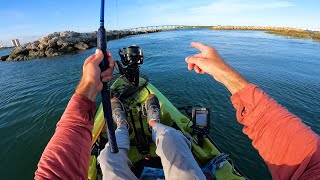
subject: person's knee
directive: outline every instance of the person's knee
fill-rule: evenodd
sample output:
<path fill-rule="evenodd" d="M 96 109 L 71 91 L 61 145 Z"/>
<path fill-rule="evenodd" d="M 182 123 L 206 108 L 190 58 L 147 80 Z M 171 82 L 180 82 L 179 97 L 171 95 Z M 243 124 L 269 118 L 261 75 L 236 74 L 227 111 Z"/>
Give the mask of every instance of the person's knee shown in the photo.
<path fill-rule="evenodd" d="M 171 127 L 161 124 L 160 123 L 159 127 L 155 127 L 159 129 L 155 130 L 158 132 L 156 134 L 160 136 L 183 136 L 183 134 L 179 131 Z"/>
<path fill-rule="evenodd" d="M 163 136 L 165 136 L 171 139 L 175 139 L 182 138 L 184 137 L 182 133 L 179 131 L 171 127 L 168 128 L 168 130 L 167 128 L 163 134 Z"/>
<path fill-rule="evenodd" d="M 111 154 L 110 148 L 107 144 L 106 146 L 100 153 L 100 154 L 97 159 L 100 164 L 106 164 L 110 166 L 113 166 L 120 163 L 120 164 L 122 163 L 126 164 L 131 165 L 131 163 L 127 157 L 126 152 L 127 151 L 123 149 L 119 149 L 119 152 L 114 154 L 112 152 Z"/>
<path fill-rule="evenodd" d="M 175 129 L 171 127 L 167 127 L 169 128 L 165 130 L 162 135 L 163 136 L 173 141 L 180 140 L 188 140 L 184 138 L 186 137 L 182 134 L 182 132 Z"/>
<path fill-rule="evenodd" d="M 100 153 L 97 159 L 99 163 L 104 162 L 105 162 L 109 159 L 110 153 L 107 152 L 111 150 L 110 149 L 109 146 L 106 146 Z"/>
<path fill-rule="evenodd" d="M 171 152 L 176 151 L 182 150 L 183 148 L 183 152 L 186 149 L 190 150 L 191 144 L 189 140 L 179 131 L 175 129 L 171 128 L 166 129 L 158 138 L 157 136 L 156 142 L 157 146 L 160 145 L 163 150 L 166 151 L 166 149 L 169 150 L 171 150 Z"/>

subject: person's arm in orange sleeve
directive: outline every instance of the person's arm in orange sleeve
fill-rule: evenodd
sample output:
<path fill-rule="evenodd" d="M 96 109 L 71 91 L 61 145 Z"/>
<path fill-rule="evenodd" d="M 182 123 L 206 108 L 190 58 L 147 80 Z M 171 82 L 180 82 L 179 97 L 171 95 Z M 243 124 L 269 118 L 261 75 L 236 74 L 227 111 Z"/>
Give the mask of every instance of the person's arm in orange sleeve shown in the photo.
<path fill-rule="evenodd" d="M 259 152 L 259 153 L 267 164 L 273 178 L 274 179 L 298 179 L 304 177 L 303 179 L 308 179 L 312 178 L 316 179 L 320 179 L 320 160 L 319 137 L 297 117 L 278 104 L 275 100 L 271 99 L 269 96 L 256 86 L 252 84 L 248 84 L 248 85 L 236 93 L 231 98 L 232 102 L 237 112 L 237 118 L 239 122 L 244 125 L 243 132 L 249 136 L 249 138 L 253 140 L 253 145 Z"/>
<path fill-rule="evenodd" d="M 42 155 L 38 164 L 38 168 L 35 174 L 35 179 L 88 179 L 89 160 L 92 142 L 91 132 L 93 128 L 94 121 L 94 117 L 96 109 L 95 103 L 96 95 L 102 90 L 102 84 L 101 80 L 104 82 L 111 80 L 113 73 L 114 62 L 109 52 L 109 68 L 105 71 L 101 73 L 99 65 L 103 58 L 103 53 L 98 49 L 95 54 L 87 58 L 83 67 L 83 75 L 80 82 L 65 111 L 57 125 L 55 133 L 49 142 Z"/>
<path fill-rule="evenodd" d="M 224 85 L 232 94 L 231 100 L 237 111 L 237 118 L 239 122 L 244 125 L 243 131 L 249 138 L 253 140 L 253 145 L 258 151 L 267 164 L 273 179 L 320 179 L 320 143 L 319 136 L 317 135 L 297 117 L 289 112 L 256 86 L 247 82 L 242 76 L 225 63 L 215 49 L 206 45 L 199 43 L 190 44 L 201 51 L 199 54 L 186 58 L 189 70 L 194 70 L 200 74 L 208 73 L 213 76 L 216 80 Z"/>

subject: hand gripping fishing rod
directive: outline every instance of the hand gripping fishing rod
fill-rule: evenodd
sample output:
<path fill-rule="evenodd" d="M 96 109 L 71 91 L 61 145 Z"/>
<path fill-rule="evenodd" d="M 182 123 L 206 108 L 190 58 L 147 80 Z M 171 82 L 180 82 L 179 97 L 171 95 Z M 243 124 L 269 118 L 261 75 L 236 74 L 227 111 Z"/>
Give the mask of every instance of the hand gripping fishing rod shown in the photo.
<path fill-rule="evenodd" d="M 111 105 L 110 98 L 110 91 L 108 85 L 108 83 L 104 82 L 103 83 L 103 88 L 101 92 L 102 102 L 104 115 L 104 119 L 106 124 L 108 136 L 108 139 L 110 147 L 112 153 L 117 153 L 118 151 L 118 147 L 116 141 L 114 126 L 114 122 L 113 122 Z M 104 5 L 105 1 L 101 0 L 100 22 L 100 28 L 98 29 L 97 36 L 97 48 L 101 50 L 104 54 L 104 58 L 100 65 L 99 64 L 102 73 L 104 71 L 109 67 L 109 63 L 107 53 L 107 44 L 106 31 L 104 27 Z"/>

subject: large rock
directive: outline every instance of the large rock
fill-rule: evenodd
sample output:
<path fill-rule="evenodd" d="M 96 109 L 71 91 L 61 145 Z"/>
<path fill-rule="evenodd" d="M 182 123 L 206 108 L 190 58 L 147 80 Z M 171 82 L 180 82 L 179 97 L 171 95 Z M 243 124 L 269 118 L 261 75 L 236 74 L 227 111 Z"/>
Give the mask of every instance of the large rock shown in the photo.
<path fill-rule="evenodd" d="M 31 59 L 36 58 L 40 58 L 45 57 L 45 52 L 43 51 L 30 51 L 29 54 L 28 58 Z"/>
<path fill-rule="evenodd" d="M 63 54 L 65 54 L 73 52 L 77 50 L 74 46 L 63 46 L 61 47 L 57 50 Z"/>
<path fill-rule="evenodd" d="M 26 60 L 27 58 L 27 57 L 23 55 L 13 56 L 10 55 L 7 59 L 7 61 L 17 61 Z"/>
<path fill-rule="evenodd" d="M 80 39 L 76 37 L 70 36 L 71 37 L 66 37 L 64 40 L 64 42 L 68 44 L 69 45 L 74 45 L 78 43 L 79 41 L 80 43 Z"/>
<path fill-rule="evenodd" d="M 76 32 L 70 31 L 62 31 L 64 32 L 60 32 L 60 37 L 77 37 L 81 34 Z"/>
<path fill-rule="evenodd" d="M 40 42 L 38 41 L 36 41 L 32 43 L 30 49 L 33 50 L 38 50 L 39 48 L 39 46 Z"/>
<path fill-rule="evenodd" d="M 6 61 L 9 56 L 10 55 L 3 55 L 5 56 L 0 56 L 0 61 Z"/>
<path fill-rule="evenodd" d="M 28 49 L 32 49 L 31 48 L 32 43 L 28 43 L 26 45 L 25 43 L 25 47 Z"/>
<path fill-rule="evenodd" d="M 48 43 L 49 38 L 48 37 L 44 37 L 39 39 L 40 44 L 42 44 L 47 45 Z"/>
<path fill-rule="evenodd" d="M 85 33 L 81 34 L 78 38 L 81 40 L 79 41 L 89 41 L 97 39 L 96 38 L 96 34 L 94 33 Z"/>
<path fill-rule="evenodd" d="M 48 57 L 53 57 L 55 52 L 57 51 L 57 50 L 53 48 L 49 48 L 45 51 L 45 55 Z"/>
<path fill-rule="evenodd" d="M 16 57 L 15 57 L 14 61 L 18 61 L 25 60 L 25 56 L 21 55 L 20 55 Z"/>
<path fill-rule="evenodd" d="M 88 42 L 89 48 L 96 47 L 97 45 L 97 41 L 95 40 L 91 40 L 93 41 Z"/>
<path fill-rule="evenodd" d="M 74 47 L 80 50 L 85 50 L 89 48 L 89 47 L 86 43 L 80 42 L 76 44 L 75 43 Z"/>
<path fill-rule="evenodd" d="M 60 38 L 62 37 L 58 38 L 57 45 L 62 47 L 63 46 L 68 46 L 68 43 L 64 41 L 64 38 Z"/>
<path fill-rule="evenodd" d="M 38 45 L 39 49 L 40 50 L 45 50 L 47 48 L 47 44 L 40 44 Z"/>
<path fill-rule="evenodd" d="M 25 47 L 16 47 L 12 52 L 11 54 L 16 56 L 21 55 L 28 55 L 29 53 L 29 49 L 28 49 Z"/>
<path fill-rule="evenodd" d="M 56 48 L 57 46 L 57 41 L 60 39 L 58 37 L 54 37 L 48 41 L 48 48 Z"/>
<path fill-rule="evenodd" d="M 54 37 L 60 37 L 60 33 L 59 32 L 55 32 L 53 33 Z"/>

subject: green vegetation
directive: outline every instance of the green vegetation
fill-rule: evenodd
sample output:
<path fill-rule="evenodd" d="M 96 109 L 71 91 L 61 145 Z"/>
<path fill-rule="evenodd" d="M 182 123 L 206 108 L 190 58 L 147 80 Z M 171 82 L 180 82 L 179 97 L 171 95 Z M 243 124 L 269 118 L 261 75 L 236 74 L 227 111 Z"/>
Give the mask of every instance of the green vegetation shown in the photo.
<path fill-rule="evenodd" d="M 303 38 L 307 38 L 316 39 L 320 40 L 320 34 L 319 32 L 305 31 L 288 30 L 281 31 L 275 30 L 271 30 L 273 31 L 266 31 L 266 33 L 278 35 L 293 37 Z"/>
<path fill-rule="evenodd" d="M 296 28 L 286 27 L 281 27 L 261 26 L 222 26 L 218 25 L 220 26 L 201 27 L 203 28 L 207 28 L 211 30 L 248 30 L 261 31 L 265 31 L 266 33 L 284 36 L 302 38 L 309 38 L 317 40 L 320 40 L 320 32 L 310 31 Z"/>

